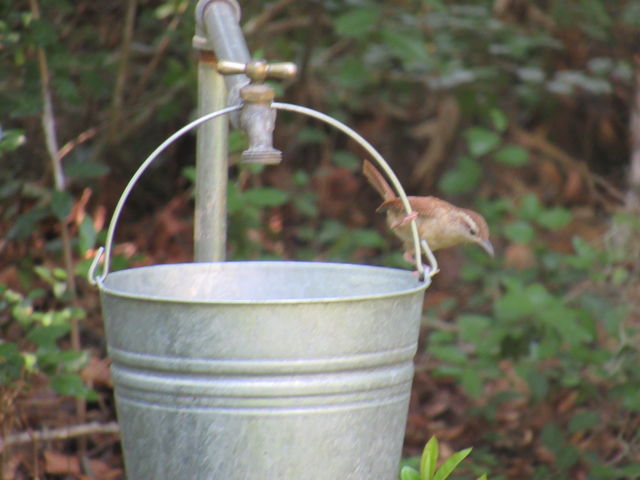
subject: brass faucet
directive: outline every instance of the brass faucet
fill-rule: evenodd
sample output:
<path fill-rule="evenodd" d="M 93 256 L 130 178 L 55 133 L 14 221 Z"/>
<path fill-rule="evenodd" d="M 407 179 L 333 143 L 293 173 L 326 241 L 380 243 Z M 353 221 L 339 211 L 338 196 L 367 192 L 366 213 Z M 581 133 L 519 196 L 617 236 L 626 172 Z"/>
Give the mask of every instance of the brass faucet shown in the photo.
<path fill-rule="evenodd" d="M 273 132 L 275 127 L 276 111 L 271 107 L 275 94 L 274 89 L 263 82 L 268 78 L 290 79 L 295 76 L 297 69 L 296 65 L 292 63 L 279 63 L 269 64 L 263 60 L 255 60 L 245 63 L 224 60 L 220 60 L 217 65 L 218 72 L 224 75 L 245 74 L 251 81 L 240 89 L 240 97 L 244 102 L 240 117 L 240 126 L 247 132 L 249 139 L 249 147 L 242 154 L 242 161 L 246 163 L 277 164 L 282 160 L 282 152 L 273 147 Z"/>

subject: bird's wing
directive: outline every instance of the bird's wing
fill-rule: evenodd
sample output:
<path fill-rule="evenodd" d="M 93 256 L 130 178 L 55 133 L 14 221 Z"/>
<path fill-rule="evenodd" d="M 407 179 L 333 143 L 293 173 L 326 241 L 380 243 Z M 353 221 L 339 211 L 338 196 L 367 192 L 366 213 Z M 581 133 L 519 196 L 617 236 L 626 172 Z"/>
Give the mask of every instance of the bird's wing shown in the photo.
<path fill-rule="evenodd" d="M 437 215 L 439 210 L 443 209 L 452 208 L 451 204 L 438 198 L 431 196 L 409 196 L 408 199 L 412 210 L 416 212 L 423 217 L 432 217 Z M 391 208 L 405 210 L 400 199 L 401 198 L 392 198 L 384 202 L 377 208 L 376 212 L 384 212 Z"/>
<path fill-rule="evenodd" d="M 382 197 L 384 201 L 383 205 L 396 199 L 396 194 L 384 177 L 368 160 L 364 160 L 363 165 L 363 173 L 369 182 Z"/>

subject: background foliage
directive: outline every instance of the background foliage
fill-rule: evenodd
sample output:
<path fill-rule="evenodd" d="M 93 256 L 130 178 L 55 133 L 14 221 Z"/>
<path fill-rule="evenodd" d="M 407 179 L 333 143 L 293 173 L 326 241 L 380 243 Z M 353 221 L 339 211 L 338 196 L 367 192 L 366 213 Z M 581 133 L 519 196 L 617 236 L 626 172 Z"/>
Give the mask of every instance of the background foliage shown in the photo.
<path fill-rule="evenodd" d="M 427 294 L 423 334 L 406 440 L 406 455 L 417 455 L 430 437 L 437 434 L 443 454 L 474 445 L 466 479 L 491 471 L 490 478 L 636 478 L 640 476 L 639 271 L 638 215 L 625 204 L 637 66 L 634 60 L 640 35 L 640 9 L 635 1 L 576 0 L 380 1 L 370 0 L 243 2 L 243 25 L 251 51 L 270 60 L 292 60 L 301 67 L 297 81 L 278 87 L 282 100 L 316 108 L 350 124 L 383 152 L 411 194 L 435 194 L 481 211 L 488 219 L 499 255 L 492 261 L 471 248 L 441 253 L 442 271 Z M 114 418 L 97 294 L 83 279 L 121 190 L 144 157 L 166 137 L 194 116 L 196 85 L 192 1 L 132 0 L 118 2 L 2 1 L 0 19 L 0 258 L 0 414 L 5 440 L 17 432 L 95 421 L 105 423 Z M 236 165 L 246 139 L 236 131 L 230 137 L 229 258 L 288 258 L 373 263 L 407 268 L 397 244 L 373 211 L 379 200 L 358 174 L 363 152 L 340 135 L 312 121 L 280 113 L 275 144 L 285 152 L 283 165 L 262 169 Z M 194 140 L 188 137 L 172 147 L 134 190 L 118 233 L 115 267 L 190 260 Z M 31 449 L 17 443 L 2 450 L 4 476 L 28 479 L 38 474 L 53 478 L 70 471 L 70 457 L 90 457 L 96 478 L 118 478 L 121 467 L 116 435 L 96 432 L 84 441 L 55 440 Z M 52 126 L 59 145 L 53 155 L 43 128 L 43 56 L 46 61 L 55 122 Z M 56 184 L 56 164 L 61 166 L 65 182 Z"/>

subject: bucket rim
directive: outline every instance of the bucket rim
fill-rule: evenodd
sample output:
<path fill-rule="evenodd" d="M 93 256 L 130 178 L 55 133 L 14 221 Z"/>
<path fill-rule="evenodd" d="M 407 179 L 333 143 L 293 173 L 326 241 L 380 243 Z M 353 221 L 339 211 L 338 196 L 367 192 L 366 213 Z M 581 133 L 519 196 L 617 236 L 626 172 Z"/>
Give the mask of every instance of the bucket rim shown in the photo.
<path fill-rule="evenodd" d="M 306 268 L 310 267 L 318 269 L 329 268 L 370 270 L 380 272 L 384 271 L 390 275 L 406 277 L 416 273 L 405 269 L 390 267 L 338 262 L 295 261 L 281 260 L 249 260 L 247 261 L 190 262 L 164 264 L 135 267 L 108 273 L 106 277 L 98 280 L 97 285 L 100 292 L 115 297 L 164 303 L 180 304 L 217 305 L 280 305 L 308 303 L 335 303 L 388 298 L 410 295 L 426 290 L 431 284 L 431 276 L 426 276 L 421 280 L 415 275 L 416 286 L 391 292 L 355 295 L 351 296 L 330 296 L 314 298 L 250 299 L 209 299 L 199 298 L 191 299 L 172 297 L 160 295 L 131 293 L 109 287 L 104 284 L 108 278 L 136 270 L 146 270 L 154 268 L 186 267 L 195 268 L 208 265 L 262 265 L 269 264 L 286 265 L 291 268 Z"/>

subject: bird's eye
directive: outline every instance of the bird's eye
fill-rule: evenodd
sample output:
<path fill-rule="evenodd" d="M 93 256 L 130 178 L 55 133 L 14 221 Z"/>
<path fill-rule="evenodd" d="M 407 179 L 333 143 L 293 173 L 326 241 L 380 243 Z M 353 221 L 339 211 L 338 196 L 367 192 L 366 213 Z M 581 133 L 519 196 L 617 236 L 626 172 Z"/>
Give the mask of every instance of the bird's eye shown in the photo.
<path fill-rule="evenodd" d="M 470 231 L 470 234 L 475 236 L 476 234 L 477 236 L 477 232 L 474 228 L 470 228 L 469 233 Z"/>

